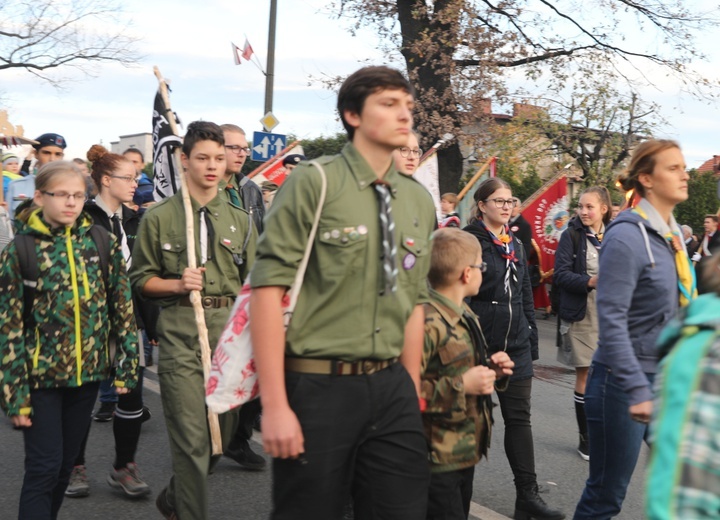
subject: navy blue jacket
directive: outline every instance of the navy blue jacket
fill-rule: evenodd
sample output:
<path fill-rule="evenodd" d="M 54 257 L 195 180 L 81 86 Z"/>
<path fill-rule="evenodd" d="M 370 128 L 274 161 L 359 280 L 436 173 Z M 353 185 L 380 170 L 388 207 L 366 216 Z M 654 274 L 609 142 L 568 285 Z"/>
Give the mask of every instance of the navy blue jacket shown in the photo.
<path fill-rule="evenodd" d="M 591 277 L 587 274 L 586 260 L 587 256 L 587 241 L 585 228 L 579 218 L 575 217 L 569 221 L 566 231 L 562 233 L 555 255 L 553 281 L 559 289 L 560 301 L 558 314 L 561 320 L 572 322 L 578 322 L 584 319 L 586 312 L 588 293 L 592 290 L 587 284 Z M 577 246 L 577 252 L 574 246 L 573 237 Z"/>
<path fill-rule="evenodd" d="M 515 364 L 511 380 L 520 380 L 532 377 L 533 373 L 532 361 L 538 359 L 538 338 L 532 292 L 524 249 L 519 240 L 513 235 L 514 250 L 519 260 L 517 264 L 517 284 L 511 281 L 509 294 L 504 291 L 504 278 L 506 262 L 500 255 L 488 232 L 479 223 L 472 223 L 463 229 L 475 236 L 481 244 L 483 261 L 487 263 L 487 270 L 483 275 L 483 280 L 478 294 L 469 300 L 469 305 L 478 318 L 490 352 L 506 351 Z"/>

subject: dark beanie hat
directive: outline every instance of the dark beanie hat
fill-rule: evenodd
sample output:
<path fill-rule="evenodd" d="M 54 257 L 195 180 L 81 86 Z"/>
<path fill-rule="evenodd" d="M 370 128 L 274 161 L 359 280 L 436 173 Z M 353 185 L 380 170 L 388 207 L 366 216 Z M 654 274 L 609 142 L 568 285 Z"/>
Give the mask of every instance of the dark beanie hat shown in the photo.
<path fill-rule="evenodd" d="M 35 139 L 38 143 L 38 144 L 32 146 L 37 150 L 47 146 L 56 146 L 62 149 L 66 149 L 66 142 L 63 136 L 53 133 L 47 133 L 43 134 Z"/>
<path fill-rule="evenodd" d="M 299 164 L 300 161 L 306 160 L 306 156 L 299 154 L 291 154 L 286 156 L 283 160 L 283 166 L 285 166 L 289 164 L 291 165 L 295 165 Z"/>

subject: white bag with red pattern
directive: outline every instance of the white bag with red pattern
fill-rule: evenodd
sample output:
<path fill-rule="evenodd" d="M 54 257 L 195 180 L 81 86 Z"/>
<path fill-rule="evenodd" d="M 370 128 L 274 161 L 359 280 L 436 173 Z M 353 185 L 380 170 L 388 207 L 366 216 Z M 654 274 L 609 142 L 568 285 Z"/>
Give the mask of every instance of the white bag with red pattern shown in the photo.
<path fill-rule="evenodd" d="M 250 319 L 249 302 L 251 293 L 250 276 L 248 276 L 233 306 L 231 314 L 213 354 L 211 369 L 206 386 L 206 404 L 212 412 L 220 414 L 242 405 L 257 397 L 259 390 L 250 332 Z M 318 204 L 304 255 L 296 274 L 293 284 L 284 295 L 281 305 L 283 310 L 285 329 L 289 325 L 300 291 L 312 248 L 327 190 L 327 179 L 323 168 L 313 160 L 310 164 L 317 168 L 321 177 L 321 190 Z"/>

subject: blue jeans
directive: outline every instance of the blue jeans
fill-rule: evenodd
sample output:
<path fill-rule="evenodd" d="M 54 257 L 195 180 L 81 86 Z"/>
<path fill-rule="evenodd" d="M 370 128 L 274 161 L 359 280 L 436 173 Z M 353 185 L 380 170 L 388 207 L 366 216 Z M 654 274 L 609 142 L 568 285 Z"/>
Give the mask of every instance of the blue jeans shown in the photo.
<path fill-rule="evenodd" d="M 618 385 L 610 368 L 600 363 L 592 363 L 589 372 L 585 396 L 585 409 L 588 426 L 590 460 L 589 465 L 589 476 L 584 490 L 575 512 L 574 519 L 591 519 L 596 520 L 609 519 L 616 516 L 620 513 L 629 483 L 635 468 L 641 446 L 648 432 L 647 425 L 633 420 L 629 412 L 630 405 L 627 395 Z M 652 385 L 655 374 L 644 374 Z"/>
<path fill-rule="evenodd" d="M 102 403 L 110 402 L 111 403 L 118 403 L 118 395 L 113 384 L 115 378 L 111 377 L 110 379 L 104 380 L 100 383 L 99 400 Z"/>

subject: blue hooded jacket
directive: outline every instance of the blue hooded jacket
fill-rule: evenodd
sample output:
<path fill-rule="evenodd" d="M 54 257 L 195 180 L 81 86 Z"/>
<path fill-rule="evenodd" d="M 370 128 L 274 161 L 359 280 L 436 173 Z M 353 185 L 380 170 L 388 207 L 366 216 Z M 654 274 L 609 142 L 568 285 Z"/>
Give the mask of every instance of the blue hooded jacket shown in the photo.
<path fill-rule="evenodd" d="M 658 356 L 656 341 L 663 327 L 677 314 L 679 298 L 674 253 L 666 239 L 651 226 L 650 222 L 634 211 L 627 210 L 622 212 L 607 228 L 600 253 L 599 277 L 597 287 L 597 303 L 599 327 L 599 344 L 592 360 L 610 367 L 623 391 L 627 392 L 630 406 L 653 399 L 652 389 L 645 373 L 655 374 L 657 368 Z"/>

